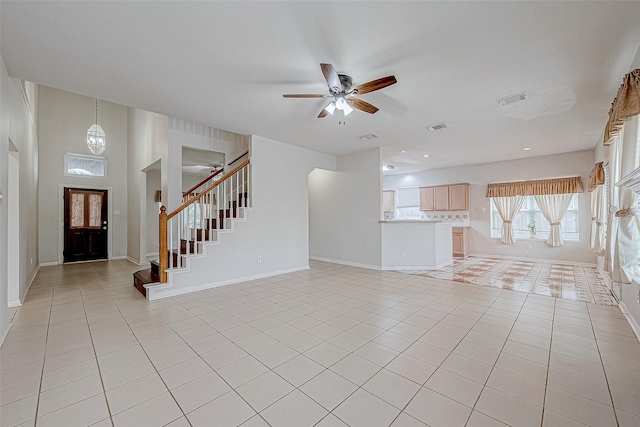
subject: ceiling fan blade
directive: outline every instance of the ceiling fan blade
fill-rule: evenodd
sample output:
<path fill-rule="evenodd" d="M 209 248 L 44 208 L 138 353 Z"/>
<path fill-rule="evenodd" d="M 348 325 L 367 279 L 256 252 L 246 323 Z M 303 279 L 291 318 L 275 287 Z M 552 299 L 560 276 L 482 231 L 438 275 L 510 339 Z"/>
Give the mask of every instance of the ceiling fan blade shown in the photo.
<path fill-rule="evenodd" d="M 319 94 L 284 94 L 283 97 L 286 98 L 324 98 L 331 97 L 331 95 Z"/>
<path fill-rule="evenodd" d="M 347 102 L 354 108 L 372 114 L 376 113 L 379 109 L 373 105 L 360 99 L 351 97 L 347 99 Z"/>
<path fill-rule="evenodd" d="M 360 95 L 378 90 L 389 86 L 397 83 L 395 76 L 388 76 L 358 85 L 353 88 L 353 91 Z"/>
<path fill-rule="evenodd" d="M 332 64 L 322 63 L 320 65 L 324 76 L 330 89 L 335 92 L 342 92 L 342 85 L 338 74 Z"/>
<path fill-rule="evenodd" d="M 317 118 L 323 118 L 327 116 L 328 115 L 329 115 L 328 111 L 327 110 L 323 108 L 319 114 Z"/>

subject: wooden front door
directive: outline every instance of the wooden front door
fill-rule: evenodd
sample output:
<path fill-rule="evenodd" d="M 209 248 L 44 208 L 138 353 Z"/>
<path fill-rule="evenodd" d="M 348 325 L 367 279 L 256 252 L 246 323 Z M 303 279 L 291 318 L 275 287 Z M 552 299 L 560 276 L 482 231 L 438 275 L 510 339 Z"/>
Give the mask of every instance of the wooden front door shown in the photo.
<path fill-rule="evenodd" d="M 88 260 L 107 259 L 107 236 L 108 230 L 107 211 L 107 190 L 90 190 L 70 188 L 65 188 L 64 193 L 64 262 L 84 261 Z"/>

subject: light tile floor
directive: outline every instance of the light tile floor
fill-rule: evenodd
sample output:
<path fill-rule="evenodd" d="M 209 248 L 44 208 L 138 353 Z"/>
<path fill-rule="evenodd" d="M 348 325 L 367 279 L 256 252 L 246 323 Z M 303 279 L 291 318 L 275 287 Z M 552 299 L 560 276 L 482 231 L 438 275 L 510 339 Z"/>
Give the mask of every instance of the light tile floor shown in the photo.
<path fill-rule="evenodd" d="M 489 287 L 312 261 L 310 270 L 208 290 L 148 303 L 132 286 L 131 272 L 139 268 L 125 260 L 41 268 L 22 307 L 14 313 L 12 328 L 0 351 L 1 426 L 44 426 L 289 426 L 448 426 L 640 426 L 640 344 L 617 307 L 590 304 Z"/>
<path fill-rule="evenodd" d="M 500 288 L 541 295 L 605 305 L 618 305 L 597 267 L 590 267 L 555 263 L 470 256 L 466 258 L 455 258 L 452 265 L 434 271 L 406 271 L 405 273 L 418 275 L 426 277 Z"/>

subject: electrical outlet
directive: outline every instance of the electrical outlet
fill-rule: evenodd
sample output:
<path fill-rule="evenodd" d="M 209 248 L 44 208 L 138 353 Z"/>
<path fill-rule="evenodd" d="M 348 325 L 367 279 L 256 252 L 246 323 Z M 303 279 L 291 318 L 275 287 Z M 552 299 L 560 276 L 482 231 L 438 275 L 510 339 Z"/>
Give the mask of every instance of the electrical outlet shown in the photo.
<path fill-rule="evenodd" d="M 403 256 L 403 258 L 406 254 L 405 250 L 401 250 L 401 256 Z"/>
<path fill-rule="evenodd" d="M 259 254 L 257 257 L 257 261 L 258 263 L 262 262 L 262 258 Z"/>
<path fill-rule="evenodd" d="M 637 303 L 640 304 L 640 288 L 637 292 Z"/>
<path fill-rule="evenodd" d="M 31 266 L 33 263 L 33 259 L 31 256 L 30 261 Z"/>

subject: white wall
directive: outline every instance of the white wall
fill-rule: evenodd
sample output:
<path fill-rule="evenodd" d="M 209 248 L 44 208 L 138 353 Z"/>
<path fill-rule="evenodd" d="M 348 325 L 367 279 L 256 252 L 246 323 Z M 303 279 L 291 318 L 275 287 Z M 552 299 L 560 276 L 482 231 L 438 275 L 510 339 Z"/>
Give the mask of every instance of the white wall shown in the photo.
<path fill-rule="evenodd" d="M 157 294 L 161 296 L 196 286 L 210 285 L 226 281 L 237 281 L 251 277 L 264 276 L 308 268 L 309 250 L 309 187 L 307 181 L 310 172 L 316 168 L 335 169 L 336 163 L 335 157 L 286 144 L 258 136 L 253 136 L 250 145 L 251 167 L 251 208 L 246 214 L 247 222 L 236 222 L 233 233 L 222 234 L 220 245 L 207 247 L 206 258 L 191 259 L 191 272 L 172 275 L 172 286 Z M 257 262 L 257 256 L 262 256 L 262 262 Z"/>
<path fill-rule="evenodd" d="M 381 165 L 381 152 L 379 148 L 372 149 L 338 157 L 336 171 L 316 170 L 309 176 L 310 210 L 310 255 L 316 258 L 375 268 L 381 268 L 381 228 L 380 224 L 382 188 Z"/>
<path fill-rule="evenodd" d="M 106 133 L 106 150 L 100 155 L 107 158 L 107 179 L 82 176 L 64 176 L 64 154 L 68 152 L 91 155 L 86 143 L 86 134 L 89 127 L 95 123 L 95 99 L 40 85 L 39 96 L 39 142 L 40 174 L 41 178 L 39 196 L 40 240 L 40 259 L 42 263 L 59 262 L 62 239 L 59 235 L 59 231 L 64 224 L 60 214 L 62 201 L 59 191 L 59 184 L 69 187 L 100 188 L 111 187 L 109 227 L 112 244 L 109 254 L 109 258 L 118 258 L 126 256 L 127 240 L 127 107 L 100 100 L 98 106 L 98 122 Z"/>
<path fill-rule="evenodd" d="M 159 249 L 158 240 L 159 242 L 159 204 L 155 200 L 156 191 L 161 191 L 161 171 L 158 169 L 153 169 L 146 172 L 146 215 L 147 221 L 146 225 L 147 229 L 146 236 L 146 252 L 147 256 L 158 253 Z"/>
<path fill-rule="evenodd" d="M 595 263 L 595 256 L 588 248 L 590 225 L 590 195 L 586 193 L 579 194 L 579 225 L 580 243 L 565 242 L 562 246 L 554 248 L 547 245 L 545 241 L 520 240 L 510 245 L 503 244 L 497 239 L 490 237 L 490 199 L 485 197 L 488 183 L 575 176 L 581 176 L 586 190 L 588 183 L 588 176 L 594 163 L 594 150 L 587 150 L 577 152 L 471 166 L 456 167 L 409 174 L 384 176 L 384 190 L 390 190 L 402 187 L 435 185 L 465 182 L 470 183 L 470 252 L 478 254 L 558 260 L 574 262 Z M 531 244 L 531 249 L 526 249 L 527 244 Z M 484 207 L 487 212 L 481 212 Z"/>
<path fill-rule="evenodd" d="M 127 256 L 136 262 L 146 264 L 146 253 L 155 251 L 147 248 L 147 230 L 154 226 L 154 224 L 148 224 L 148 217 L 146 199 L 147 177 L 145 170 L 157 161 L 161 162 L 160 185 L 163 201 L 166 197 L 167 187 L 167 171 L 165 166 L 168 162 L 168 117 L 139 109 L 127 108 L 127 133 L 128 141 L 127 152 L 128 160 L 126 177 L 128 190 L 127 194 L 128 210 L 127 233 Z"/>
<path fill-rule="evenodd" d="M 18 232 L 20 243 L 19 264 L 15 266 L 18 270 L 18 296 L 22 302 L 39 264 L 38 245 L 38 149 L 37 129 L 38 117 L 37 111 L 38 99 L 34 83 L 24 83 L 9 77 L 4 61 L 0 55 L 0 192 L 5 198 L 8 193 L 8 147 L 10 138 L 19 153 L 19 185 L 20 197 L 19 206 L 20 224 Z M 9 200 L 3 199 L 0 203 L 0 344 L 6 335 L 10 326 L 7 308 L 8 301 L 7 254 L 13 248 L 8 248 L 8 229 L 14 225 L 8 223 L 8 208 Z"/>

